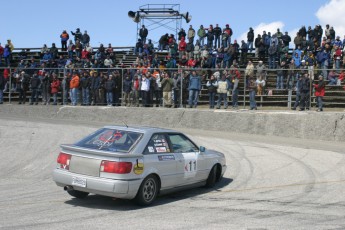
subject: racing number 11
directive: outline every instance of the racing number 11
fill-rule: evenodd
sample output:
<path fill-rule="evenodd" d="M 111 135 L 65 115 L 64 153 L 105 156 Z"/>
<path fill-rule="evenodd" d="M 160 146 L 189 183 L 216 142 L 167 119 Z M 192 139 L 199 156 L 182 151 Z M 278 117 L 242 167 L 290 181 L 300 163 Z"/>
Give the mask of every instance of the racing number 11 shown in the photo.
<path fill-rule="evenodd" d="M 189 163 L 189 170 L 187 168 L 187 171 L 192 171 L 196 171 L 196 161 L 189 161 L 188 165 Z"/>

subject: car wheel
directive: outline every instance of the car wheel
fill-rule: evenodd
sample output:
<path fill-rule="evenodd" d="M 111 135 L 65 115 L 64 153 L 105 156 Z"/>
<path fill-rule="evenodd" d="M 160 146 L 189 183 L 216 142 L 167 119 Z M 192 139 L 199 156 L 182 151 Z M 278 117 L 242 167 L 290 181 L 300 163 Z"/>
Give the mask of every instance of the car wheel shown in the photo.
<path fill-rule="evenodd" d="M 143 206 L 147 206 L 151 204 L 155 199 L 157 197 L 158 191 L 158 181 L 156 177 L 152 175 L 145 178 L 140 187 L 135 199 L 136 203 Z"/>
<path fill-rule="evenodd" d="M 217 179 L 217 167 L 218 166 L 214 165 L 210 172 L 206 182 L 206 186 L 207 188 L 211 188 L 215 186 Z"/>
<path fill-rule="evenodd" d="M 87 197 L 89 193 L 88 192 L 84 192 L 75 190 L 70 190 L 66 191 L 69 192 L 67 193 L 74 197 L 82 199 Z"/>

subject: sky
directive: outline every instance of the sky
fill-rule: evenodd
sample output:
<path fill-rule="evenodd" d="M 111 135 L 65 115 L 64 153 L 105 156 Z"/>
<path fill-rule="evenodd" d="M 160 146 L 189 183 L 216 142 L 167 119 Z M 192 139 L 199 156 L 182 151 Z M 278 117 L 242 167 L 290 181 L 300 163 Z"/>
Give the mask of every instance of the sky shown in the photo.
<path fill-rule="evenodd" d="M 282 32 L 288 31 L 292 39 L 302 25 L 314 27 L 318 23 L 324 28 L 326 24 L 334 27 L 336 34 L 343 38 L 345 34 L 345 18 L 343 14 L 345 10 L 345 0 L 292 0 L 288 1 L 268 0 L 247 0 L 243 1 L 225 0 L 204 1 L 198 0 L 183 1 L 179 0 L 153 1 L 131 0 L 100 0 L 96 1 L 84 0 L 12 0 L 2 2 L 2 20 L 0 36 L 0 43 L 5 44 L 7 39 L 11 39 L 16 48 L 38 48 L 46 44 L 50 47 L 52 43 L 56 43 L 57 47 L 61 46 L 59 34 L 66 29 L 72 38 L 70 31 L 80 28 L 82 32 L 87 31 L 91 38 L 91 46 L 96 47 L 101 44 L 124 47 L 129 46 L 134 46 L 136 42 L 137 24 L 128 15 L 128 11 L 138 11 L 140 7 L 149 4 L 177 4 L 180 14 L 188 12 L 193 17 L 188 24 L 182 19 L 182 27 L 187 31 L 191 24 L 196 31 L 202 25 L 206 26 L 218 24 L 223 29 L 227 23 L 233 30 L 232 39 L 245 40 L 249 27 L 254 29 L 255 37 L 264 30 L 268 32 L 275 33 L 278 27 Z M 161 35 L 175 33 L 166 27 L 162 27 L 150 20 L 145 19 L 139 24 L 145 24 L 149 31 L 148 38 L 157 43 Z M 166 25 L 175 28 L 176 21 L 165 20 Z"/>

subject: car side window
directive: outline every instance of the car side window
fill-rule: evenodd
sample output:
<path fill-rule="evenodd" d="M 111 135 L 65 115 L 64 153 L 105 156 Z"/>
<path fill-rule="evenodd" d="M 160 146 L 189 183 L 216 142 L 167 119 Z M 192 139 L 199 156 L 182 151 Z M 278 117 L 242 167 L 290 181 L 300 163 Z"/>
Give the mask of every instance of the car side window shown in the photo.
<path fill-rule="evenodd" d="M 169 139 L 171 143 L 172 147 L 172 151 L 175 153 L 194 152 L 198 152 L 199 150 L 197 146 L 185 136 L 181 134 L 169 134 Z"/>
<path fill-rule="evenodd" d="M 145 149 L 144 154 L 150 154 L 169 153 L 171 152 L 169 146 L 168 142 L 165 135 L 163 134 L 153 134 Z"/>

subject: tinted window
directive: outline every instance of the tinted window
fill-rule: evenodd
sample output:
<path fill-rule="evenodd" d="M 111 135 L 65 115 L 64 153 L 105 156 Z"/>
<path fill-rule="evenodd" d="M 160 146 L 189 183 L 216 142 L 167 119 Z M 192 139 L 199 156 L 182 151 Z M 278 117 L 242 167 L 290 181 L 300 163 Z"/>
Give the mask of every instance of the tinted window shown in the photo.
<path fill-rule="evenodd" d="M 181 134 L 169 134 L 169 138 L 171 143 L 173 152 L 177 153 L 188 152 L 197 152 L 199 151 L 198 147 L 185 136 Z"/>
<path fill-rule="evenodd" d="M 100 150 L 115 152 L 128 152 L 138 141 L 141 138 L 142 134 L 140 133 L 114 129 L 103 128 L 99 130 L 80 141 L 75 144 L 76 146 Z"/>
<path fill-rule="evenodd" d="M 151 138 L 148 144 L 145 149 L 144 154 L 163 153 L 169 153 L 171 152 L 169 146 L 169 145 L 164 134 L 154 134 Z"/>

